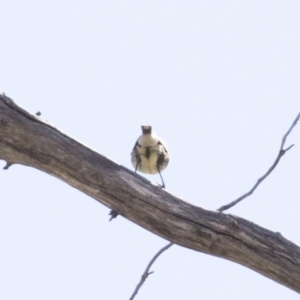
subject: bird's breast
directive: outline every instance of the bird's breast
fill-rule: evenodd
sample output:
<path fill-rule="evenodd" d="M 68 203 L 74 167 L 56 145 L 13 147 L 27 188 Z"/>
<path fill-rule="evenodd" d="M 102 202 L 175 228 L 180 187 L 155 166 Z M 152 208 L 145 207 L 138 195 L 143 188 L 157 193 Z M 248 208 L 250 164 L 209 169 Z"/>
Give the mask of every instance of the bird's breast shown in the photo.
<path fill-rule="evenodd" d="M 135 157 L 138 157 L 139 162 L 137 166 L 138 170 L 144 173 L 150 174 L 154 174 L 158 173 L 158 161 L 159 157 L 164 156 L 165 158 L 166 164 L 161 164 L 160 167 L 160 171 L 162 171 L 167 166 L 168 160 L 169 159 L 167 154 L 163 146 L 158 144 L 157 145 L 150 147 L 144 147 L 140 146 L 140 145 L 136 147 L 136 153 Z M 133 162 L 133 166 L 135 164 L 134 160 Z"/>

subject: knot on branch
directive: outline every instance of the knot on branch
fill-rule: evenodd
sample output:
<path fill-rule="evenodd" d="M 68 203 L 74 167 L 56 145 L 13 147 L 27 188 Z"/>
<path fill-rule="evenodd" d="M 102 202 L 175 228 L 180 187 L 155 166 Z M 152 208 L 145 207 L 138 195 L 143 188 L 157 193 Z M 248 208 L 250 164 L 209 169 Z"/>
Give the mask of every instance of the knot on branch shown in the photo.
<path fill-rule="evenodd" d="M 155 272 L 153 271 L 145 273 L 141 276 L 141 277 L 143 281 L 145 281 L 149 275 L 153 274 Z"/>

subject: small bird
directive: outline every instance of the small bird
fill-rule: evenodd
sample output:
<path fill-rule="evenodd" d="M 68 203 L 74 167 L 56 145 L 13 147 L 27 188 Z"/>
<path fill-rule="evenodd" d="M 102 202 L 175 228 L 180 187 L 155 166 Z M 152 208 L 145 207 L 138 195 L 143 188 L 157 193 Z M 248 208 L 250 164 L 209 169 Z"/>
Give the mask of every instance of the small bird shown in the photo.
<path fill-rule="evenodd" d="M 141 126 L 142 130 L 142 135 L 138 139 L 132 151 L 131 156 L 131 160 L 132 164 L 135 169 L 135 173 L 138 170 L 143 173 L 150 174 L 155 174 L 159 173 L 162 183 L 162 187 L 165 188 L 165 185 L 161 173 L 167 166 L 169 162 L 169 156 L 168 152 L 164 143 L 156 134 L 152 132 L 152 126 L 145 125 Z"/>
<path fill-rule="evenodd" d="M 131 153 L 131 160 L 132 164 L 135 169 L 135 173 L 138 170 L 144 173 L 151 174 L 155 174 L 159 173 L 162 181 L 162 188 L 165 188 L 165 186 L 161 173 L 167 166 L 170 160 L 168 152 L 165 145 L 163 141 L 152 132 L 152 126 L 141 126 L 142 130 L 142 135 L 138 139 Z M 120 214 L 117 211 L 111 210 L 109 214 L 111 216 L 109 222 Z"/>

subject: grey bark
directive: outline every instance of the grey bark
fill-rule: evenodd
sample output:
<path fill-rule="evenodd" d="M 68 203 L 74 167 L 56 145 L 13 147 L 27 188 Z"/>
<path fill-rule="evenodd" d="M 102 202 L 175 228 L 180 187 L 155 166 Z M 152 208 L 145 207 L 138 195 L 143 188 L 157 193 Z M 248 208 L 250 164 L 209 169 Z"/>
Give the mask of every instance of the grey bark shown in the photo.
<path fill-rule="evenodd" d="M 0 94 L 0 158 L 6 161 L 7 165 L 20 164 L 38 169 L 56 177 L 88 195 L 107 207 L 116 211 L 122 216 L 155 234 L 171 242 L 193 250 L 223 258 L 238 263 L 259 273 L 299 293 L 300 289 L 300 249 L 297 245 L 286 239 L 282 235 L 263 228 L 251 222 L 236 216 L 205 210 L 176 197 L 159 187 L 152 185 L 149 181 L 85 146 L 21 108 L 4 94 Z"/>

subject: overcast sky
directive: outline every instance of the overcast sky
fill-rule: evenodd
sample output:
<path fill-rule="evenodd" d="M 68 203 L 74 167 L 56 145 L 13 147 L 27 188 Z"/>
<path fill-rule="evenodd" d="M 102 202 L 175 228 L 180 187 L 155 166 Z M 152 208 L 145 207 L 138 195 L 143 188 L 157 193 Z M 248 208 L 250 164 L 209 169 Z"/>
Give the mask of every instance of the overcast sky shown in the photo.
<path fill-rule="evenodd" d="M 29 1 L 0 0 L 0 89 L 31 113 L 42 112 L 41 118 L 114 161 L 131 169 L 130 152 L 141 131 L 140 125 L 149 124 L 167 143 L 171 156 L 170 164 L 163 174 L 167 190 L 183 199 L 211 211 L 247 192 L 273 162 L 278 152 L 282 137 L 300 110 L 300 1 L 127 1 L 104 1 L 100 0 L 76 1 Z M 0 204 L 0 300 L 25 299 L 35 300 L 46 299 L 129 299 L 146 266 L 155 253 L 168 242 L 121 217 L 108 223 L 109 209 L 88 196 L 53 177 L 29 167 L 14 165 L 7 171 L 0 170 L 1 193 Z M 156 272 L 150 276 L 137 296 L 136 300 L 261 299 L 267 300 L 300 299 L 296 293 L 244 267 L 228 261 L 174 245 L 158 259 L 152 269 Z M 278 232 L 295 243 L 300 244 L 299 222 L 300 204 L 300 123 L 288 138 L 287 147 L 294 142 L 295 146 L 285 155 L 276 169 L 253 195 L 227 212 L 249 220 L 272 231 Z M 153 182 L 160 182 L 159 175 L 145 176 Z"/>

